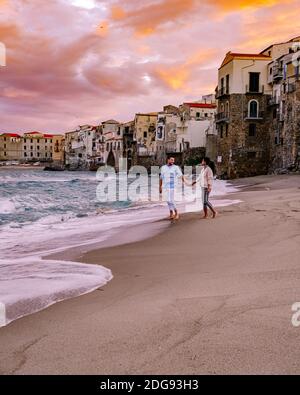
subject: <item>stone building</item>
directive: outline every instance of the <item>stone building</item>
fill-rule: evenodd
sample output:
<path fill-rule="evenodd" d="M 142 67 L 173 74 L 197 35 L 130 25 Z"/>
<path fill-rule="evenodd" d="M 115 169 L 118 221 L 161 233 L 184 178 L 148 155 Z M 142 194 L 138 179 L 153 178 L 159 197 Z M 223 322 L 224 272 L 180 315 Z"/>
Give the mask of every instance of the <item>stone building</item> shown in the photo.
<path fill-rule="evenodd" d="M 270 166 L 272 171 L 276 172 L 299 169 L 300 147 L 300 87 L 299 83 L 300 77 L 300 72 L 299 68 L 300 62 L 300 41 L 299 37 L 288 42 L 289 46 L 284 48 L 286 54 L 282 55 L 282 50 L 280 56 L 269 63 L 268 67 L 269 83 L 272 88 L 272 96 L 269 101 L 269 107 L 272 114 L 272 121 L 270 130 L 271 150 Z"/>
<path fill-rule="evenodd" d="M 117 121 L 113 120 L 109 120 L 102 123 L 102 127 L 105 144 L 104 159 L 105 164 L 114 167 L 118 169 L 119 164 L 119 160 L 122 156 L 123 150 L 123 146 L 122 125 Z"/>
<path fill-rule="evenodd" d="M 0 135 L 0 161 L 18 161 L 22 160 L 23 156 L 23 143 L 22 138 L 19 134 L 15 133 L 4 133 Z"/>
<path fill-rule="evenodd" d="M 216 92 L 218 103 L 218 112 L 216 116 L 216 123 L 218 132 L 217 145 L 217 158 L 219 175 L 231 178 L 266 174 L 269 169 L 270 143 L 268 132 L 271 120 L 268 110 L 268 103 L 271 91 L 268 85 L 267 66 L 272 59 L 269 55 L 257 54 L 241 54 L 228 52 L 219 70 L 218 77 L 218 86 Z"/>
<path fill-rule="evenodd" d="M 137 145 L 137 155 L 142 157 L 146 156 L 154 157 L 156 152 L 156 134 L 157 120 L 158 112 L 152 113 L 143 113 L 145 114 L 140 113 L 136 114 L 134 122 L 134 139 Z"/>
<path fill-rule="evenodd" d="M 53 135 L 53 153 L 52 157 L 53 163 L 54 166 L 58 166 L 62 167 L 64 166 L 65 158 L 65 137 L 62 135 Z"/>
<path fill-rule="evenodd" d="M 131 122 L 123 123 L 121 127 L 122 128 L 123 144 L 123 157 L 126 159 L 127 163 L 127 168 L 128 170 L 137 163 L 137 161 L 136 142 L 134 140 L 134 121 L 129 121 Z"/>

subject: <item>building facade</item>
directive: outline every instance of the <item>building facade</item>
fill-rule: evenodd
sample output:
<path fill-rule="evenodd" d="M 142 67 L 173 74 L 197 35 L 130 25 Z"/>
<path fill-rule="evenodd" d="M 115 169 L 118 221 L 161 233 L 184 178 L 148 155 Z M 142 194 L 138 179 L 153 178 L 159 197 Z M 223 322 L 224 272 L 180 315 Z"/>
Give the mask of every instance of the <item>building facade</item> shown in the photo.
<path fill-rule="evenodd" d="M 268 85 L 267 66 L 272 59 L 270 56 L 261 54 L 240 54 L 228 52 L 219 70 L 218 77 L 218 86 L 216 92 L 218 103 L 218 111 L 216 115 L 216 123 L 218 132 L 217 145 L 217 158 L 219 175 L 228 178 L 244 177 L 267 173 L 269 169 L 270 143 L 268 132 L 270 125 L 270 117 L 267 110 L 267 106 L 271 91 Z"/>
<path fill-rule="evenodd" d="M 14 133 L 4 133 L 0 135 L 0 161 L 18 161 L 22 160 L 23 154 L 23 144 L 21 135 Z"/>

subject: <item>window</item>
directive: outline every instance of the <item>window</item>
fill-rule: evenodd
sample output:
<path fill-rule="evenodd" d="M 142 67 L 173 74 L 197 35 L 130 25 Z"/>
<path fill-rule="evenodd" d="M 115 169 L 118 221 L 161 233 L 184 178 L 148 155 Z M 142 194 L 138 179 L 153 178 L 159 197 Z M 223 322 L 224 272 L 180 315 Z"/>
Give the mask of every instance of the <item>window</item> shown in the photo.
<path fill-rule="evenodd" d="M 249 72 L 249 92 L 256 93 L 260 92 L 259 91 L 260 73 Z"/>
<path fill-rule="evenodd" d="M 40 153 L 37 153 L 37 157 L 40 157 Z"/>
<path fill-rule="evenodd" d="M 78 156 L 80 158 L 82 158 L 82 153 L 79 153 Z M 47 153 L 46 156 L 47 158 Z"/>
<path fill-rule="evenodd" d="M 31 152 L 30 156 L 33 157 L 33 153 Z"/>
<path fill-rule="evenodd" d="M 273 73 L 273 68 L 271 66 L 270 71 L 270 75 L 274 74 Z"/>
<path fill-rule="evenodd" d="M 41 142 L 39 141 L 41 140 L 37 139 L 37 143 Z"/>
<path fill-rule="evenodd" d="M 258 118 L 258 102 L 255 100 L 251 100 L 249 103 L 249 107 L 248 116 L 251 118 Z"/>
<path fill-rule="evenodd" d="M 4 144 L 4 149 L 6 149 L 6 144 Z"/>
<path fill-rule="evenodd" d="M 45 156 L 47 159 L 47 153 L 46 151 Z M 80 155 L 80 154 L 79 153 L 79 155 Z"/>
<path fill-rule="evenodd" d="M 37 150 L 41 149 L 40 148 L 40 146 L 37 146 Z"/>
<path fill-rule="evenodd" d="M 230 75 L 226 75 L 226 94 L 229 94 L 229 87 Z"/>
<path fill-rule="evenodd" d="M 224 94 L 224 78 L 221 78 L 221 94 Z"/>
<path fill-rule="evenodd" d="M 229 103 L 227 100 L 226 105 L 226 115 L 228 118 L 229 114 Z"/>
<path fill-rule="evenodd" d="M 208 113 L 205 113 L 205 117 L 207 118 L 208 117 Z"/>
<path fill-rule="evenodd" d="M 6 139 L 8 138 L 4 137 L 4 141 L 8 140 Z"/>
<path fill-rule="evenodd" d="M 31 143 L 33 143 L 33 139 L 31 139 Z"/>
<path fill-rule="evenodd" d="M 24 153 L 24 157 L 27 157 L 27 153 L 25 151 Z"/>
<path fill-rule="evenodd" d="M 258 153 L 255 152 L 249 152 L 248 151 L 247 156 L 248 159 L 252 159 L 256 158 L 256 154 Z"/>
<path fill-rule="evenodd" d="M 196 118 L 200 118 L 200 112 L 196 112 Z"/>
<path fill-rule="evenodd" d="M 26 138 L 24 138 L 24 143 L 26 143 Z"/>
<path fill-rule="evenodd" d="M 226 137 L 228 137 L 229 126 L 227 123 L 225 128 L 226 132 Z"/>
<path fill-rule="evenodd" d="M 256 135 L 256 124 L 254 123 L 250 123 L 249 126 L 249 137 L 255 137 Z"/>
<path fill-rule="evenodd" d="M 47 139 L 45 139 L 45 143 L 47 143 Z"/>
<path fill-rule="evenodd" d="M 30 149 L 33 150 L 33 146 L 31 146 Z"/>
<path fill-rule="evenodd" d="M 4 156 L 7 156 L 7 154 L 8 153 L 4 152 Z"/>
<path fill-rule="evenodd" d="M 24 150 L 28 149 L 26 148 L 28 147 L 24 146 Z"/>
<path fill-rule="evenodd" d="M 147 138 L 147 132 L 144 132 L 144 138 Z"/>

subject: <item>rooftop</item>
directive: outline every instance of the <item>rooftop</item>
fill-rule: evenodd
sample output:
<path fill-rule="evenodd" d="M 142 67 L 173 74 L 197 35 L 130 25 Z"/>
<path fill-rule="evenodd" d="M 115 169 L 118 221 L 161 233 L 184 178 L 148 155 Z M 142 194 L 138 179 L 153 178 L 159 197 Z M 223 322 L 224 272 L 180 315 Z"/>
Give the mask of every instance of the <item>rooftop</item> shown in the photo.
<path fill-rule="evenodd" d="M 19 134 L 15 133 L 2 133 L 1 136 L 6 137 L 13 137 L 20 138 L 21 136 Z"/>
<path fill-rule="evenodd" d="M 216 104 L 212 103 L 184 103 L 184 105 L 191 107 L 197 108 L 210 109 L 215 109 L 217 107 Z"/>
<path fill-rule="evenodd" d="M 238 53 L 228 52 L 225 57 L 220 68 L 224 67 L 227 64 L 234 60 L 261 60 L 268 61 L 272 60 L 272 57 L 266 55 L 260 54 L 256 54 Z"/>

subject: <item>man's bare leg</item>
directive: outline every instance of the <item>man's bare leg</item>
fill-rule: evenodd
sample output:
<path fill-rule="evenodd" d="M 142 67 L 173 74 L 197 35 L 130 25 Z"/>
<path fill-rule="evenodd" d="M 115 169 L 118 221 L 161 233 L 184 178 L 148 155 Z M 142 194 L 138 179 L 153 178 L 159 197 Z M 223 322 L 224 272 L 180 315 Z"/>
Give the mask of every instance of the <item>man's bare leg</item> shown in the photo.
<path fill-rule="evenodd" d="M 177 220 L 179 219 L 179 214 L 177 210 L 175 210 L 175 214 L 174 219 Z"/>
<path fill-rule="evenodd" d="M 170 214 L 169 219 L 172 220 L 175 218 L 175 215 L 173 211 L 170 211 Z"/>

